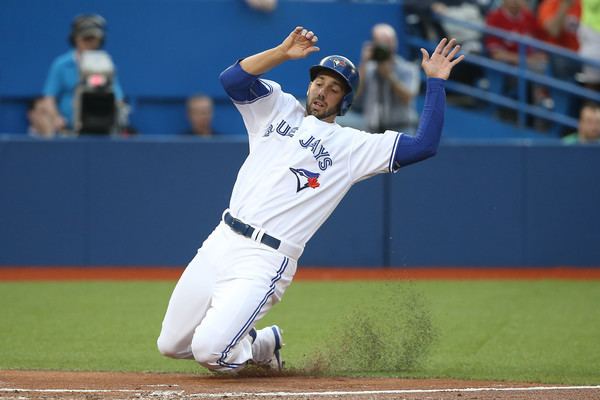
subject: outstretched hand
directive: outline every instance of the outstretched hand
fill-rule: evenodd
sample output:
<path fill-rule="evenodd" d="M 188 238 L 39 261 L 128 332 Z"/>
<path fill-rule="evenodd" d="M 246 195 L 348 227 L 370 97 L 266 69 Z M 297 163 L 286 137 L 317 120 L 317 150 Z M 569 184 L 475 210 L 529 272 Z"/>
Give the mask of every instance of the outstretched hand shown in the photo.
<path fill-rule="evenodd" d="M 301 26 L 297 26 L 279 46 L 289 59 L 297 59 L 306 57 L 311 54 L 320 50 L 320 48 L 315 45 L 319 38 L 311 31 L 309 31 Z"/>
<path fill-rule="evenodd" d="M 446 38 L 443 38 L 438 44 L 430 57 L 428 52 L 421 47 L 422 59 L 421 65 L 427 77 L 435 78 L 448 79 L 452 68 L 464 59 L 464 55 L 454 58 L 460 49 L 460 45 L 456 45 L 456 40 L 452 39 L 448 42 Z"/>

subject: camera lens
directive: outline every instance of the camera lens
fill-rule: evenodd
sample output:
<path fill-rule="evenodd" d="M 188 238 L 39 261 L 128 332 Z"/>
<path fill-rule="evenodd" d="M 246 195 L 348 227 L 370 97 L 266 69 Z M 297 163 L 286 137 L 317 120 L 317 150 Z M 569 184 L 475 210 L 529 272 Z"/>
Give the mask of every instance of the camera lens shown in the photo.
<path fill-rule="evenodd" d="M 372 58 L 374 61 L 378 61 L 378 62 L 387 60 L 390 58 L 391 54 L 390 50 L 386 47 L 378 44 L 373 47 Z"/>

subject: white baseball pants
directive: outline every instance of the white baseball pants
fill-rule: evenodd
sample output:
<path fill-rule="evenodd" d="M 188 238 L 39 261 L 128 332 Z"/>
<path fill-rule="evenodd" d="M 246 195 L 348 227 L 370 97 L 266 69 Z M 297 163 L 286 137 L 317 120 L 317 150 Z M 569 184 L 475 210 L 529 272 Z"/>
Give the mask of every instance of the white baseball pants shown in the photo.
<path fill-rule="evenodd" d="M 194 359 L 203 366 L 216 371 L 234 371 L 244 366 L 253 358 L 251 340 L 247 332 L 280 300 L 293 278 L 297 265 L 296 261 L 263 244 L 257 243 L 234 232 L 222 221 L 204 242 L 181 276 L 171 296 L 157 343 L 160 352 L 169 357 L 183 359 Z"/>

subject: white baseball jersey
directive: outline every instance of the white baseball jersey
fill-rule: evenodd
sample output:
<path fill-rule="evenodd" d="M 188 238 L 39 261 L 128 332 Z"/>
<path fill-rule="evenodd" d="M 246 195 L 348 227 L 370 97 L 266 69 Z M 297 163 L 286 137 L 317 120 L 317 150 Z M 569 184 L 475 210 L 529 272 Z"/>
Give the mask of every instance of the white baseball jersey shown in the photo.
<path fill-rule="evenodd" d="M 293 96 L 282 91 L 280 85 L 272 81 L 260 79 L 269 89 L 268 94 L 246 103 L 234 102 L 242 116 L 249 135 L 249 154 L 238 174 L 230 201 L 230 210 L 233 215 L 247 223 L 263 229 L 272 236 L 302 248 L 332 212 L 353 184 L 375 174 L 392 171 L 394 153 L 400 136 L 399 132 L 387 131 L 383 134 L 373 134 L 319 120 L 313 116 L 305 116 L 305 109 Z"/>

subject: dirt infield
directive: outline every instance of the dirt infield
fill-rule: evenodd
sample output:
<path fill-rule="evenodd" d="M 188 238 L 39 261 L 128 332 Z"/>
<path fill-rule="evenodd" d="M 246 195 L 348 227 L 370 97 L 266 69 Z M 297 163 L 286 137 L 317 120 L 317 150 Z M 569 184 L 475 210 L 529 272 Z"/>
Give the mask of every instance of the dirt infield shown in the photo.
<path fill-rule="evenodd" d="M 517 383 L 444 380 L 413 380 L 382 378 L 318 378 L 301 376 L 249 377 L 230 377 L 182 374 L 59 372 L 27 371 L 0 371 L 0 399 L 18 399 L 22 400 L 37 399 L 51 400 L 80 399 L 84 400 L 125 399 L 139 400 L 152 399 L 178 400 L 189 399 L 339 399 L 396 399 L 419 400 L 458 399 L 462 400 L 513 399 L 541 400 L 568 399 L 579 400 L 600 399 L 600 386 L 547 386 Z"/>

